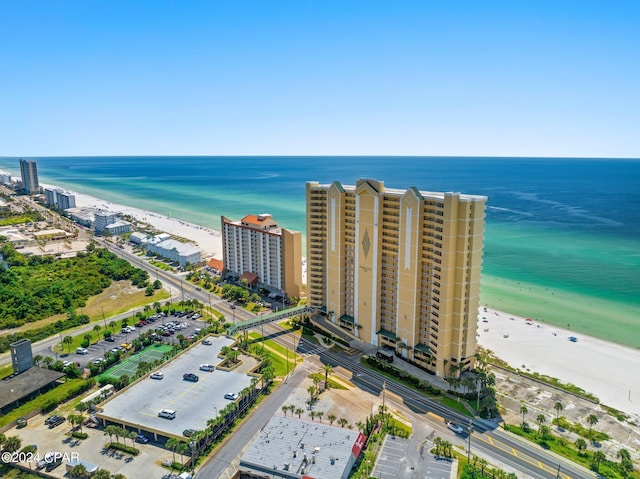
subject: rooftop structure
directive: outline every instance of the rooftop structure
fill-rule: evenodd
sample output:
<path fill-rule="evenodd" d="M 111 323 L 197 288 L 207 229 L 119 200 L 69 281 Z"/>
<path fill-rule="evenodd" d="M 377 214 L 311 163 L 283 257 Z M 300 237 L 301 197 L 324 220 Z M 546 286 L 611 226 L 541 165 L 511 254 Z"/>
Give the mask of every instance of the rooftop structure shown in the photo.
<path fill-rule="evenodd" d="M 262 214 L 256 215 L 250 214 L 238 221 L 233 221 L 225 217 L 221 218 L 222 228 L 224 267 L 224 272 L 239 276 L 245 273 L 254 273 L 258 279 L 257 285 L 283 294 L 290 297 L 299 297 L 302 283 L 302 269 L 301 236 L 300 232 L 280 228 L 270 214 Z"/>
<path fill-rule="evenodd" d="M 366 438 L 360 432 L 295 418 L 276 415 L 266 424 L 240 460 L 240 470 L 257 474 L 263 473 L 266 477 L 330 479 L 346 479 L 362 449 Z"/>
<path fill-rule="evenodd" d="M 32 367 L 34 364 L 31 345 L 31 341 L 27 339 L 23 339 L 10 344 L 10 349 L 11 353 L 13 370 L 14 374 L 18 374 L 27 370 Z"/>
<path fill-rule="evenodd" d="M 324 312 L 331 321 L 359 339 L 375 345 L 389 347 L 399 356 L 409 359 L 428 371 L 441 376 L 457 375 L 471 367 L 476 349 L 476 327 L 482 259 L 486 197 L 481 196 L 421 191 L 414 187 L 403 189 L 386 188 L 383 182 L 371 179 L 360 179 L 353 185 L 307 183 L 307 252 L 308 304 Z"/>
<path fill-rule="evenodd" d="M 155 241 L 156 237 L 150 239 L 146 244 L 148 251 L 162 256 L 183 266 L 189 263 L 194 264 L 201 261 L 201 250 L 196 246 L 189 243 L 182 243 L 176 240 L 170 239 L 166 239 L 159 241 Z"/>
<path fill-rule="evenodd" d="M 34 366 L 19 374 L 10 376 L 0 381 L 0 414 L 4 414 L 17 405 L 31 398 L 39 395 L 54 386 L 57 380 L 65 375 L 57 371 Z"/>

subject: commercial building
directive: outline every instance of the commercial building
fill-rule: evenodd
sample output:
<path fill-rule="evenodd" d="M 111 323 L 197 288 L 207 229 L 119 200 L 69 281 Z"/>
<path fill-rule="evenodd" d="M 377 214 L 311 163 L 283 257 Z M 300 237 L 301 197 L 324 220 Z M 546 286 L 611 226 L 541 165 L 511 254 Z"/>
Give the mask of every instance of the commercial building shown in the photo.
<path fill-rule="evenodd" d="M 159 255 L 171 261 L 176 262 L 182 267 L 188 263 L 193 264 L 199 263 L 201 260 L 201 252 L 199 248 L 192 244 L 186 243 L 182 243 L 176 240 L 170 239 L 166 239 L 154 243 L 153 238 L 145 244 L 148 251 Z"/>
<path fill-rule="evenodd" d="M 476 349 L 476 329 L 482 259 L 486 197 L 481 196 L 421 191 L 414 187 L 403 189 L 385 188 L 383 182 L 370 179 L 359 179 L 354 186 L 344 186 L 338 182 L 329 184 L 307 183 L 307 259 L 308 305 L 319 309 L 333 322 L 360 339 L 377 346 L 390 348 L 398 355 L 437 375 L 444 376 L 456 375 L 471 366 Z"/>
<path fill-rule="evenodd" d="M 65 210 L 71 208 L 75 208 L 76 206 L 75 196 L 71 192 L 58 188 L 54 188 L 48 187 L 44 189 L 46 203 L 48 206 L 52 206 L 56 207 L 60 210 Z"/>
<path fill-rule="evenodd" d="M 296 418 L 276 415 L 261 429 L 259 435 L 240 459 L 240 477 L 301 479 L 305 478 L 324 479 L 347 479 L 354 464 L 364 445 L 366 437 L 360 432 Z"/>
<path fill-rule="evenodd" d="M 263 287 L 290 297 L 299 297 L 302 283 L 302 266 L 301 233 L 279 227 L 270 214 L 253 215 L 249 214 L 239 221 L 233 221 L 223 216 L 222 225 L 224 272 L 239 276 L 247 272 L 257 275 L 259 286 Z"/>
<path fill-rule="evenodd" d="M 20 159 L 20 166 L 22 183 L 22 187 L 26 194 L 38 194 L 40 191 L 38 177 L 37 166 L 37 162 L 28 160 Z"/>
<path fill-rule="evenodd" d="M 115 223 L 118 219 L 117 214 L 109 211 L 100 210 L 95 212 L 94 217 L 94 229 L 96 234 L 102 234 L 105 230 L 108 225 Z"/>
<path fill-rule="evenodd" d="M 105 227 L 105 231 L 106 231 L 113 236 L 115 236 L 130 232 L 131 230 L 131 223 L 124 220 L 118 220 L 110 224 Z"/>

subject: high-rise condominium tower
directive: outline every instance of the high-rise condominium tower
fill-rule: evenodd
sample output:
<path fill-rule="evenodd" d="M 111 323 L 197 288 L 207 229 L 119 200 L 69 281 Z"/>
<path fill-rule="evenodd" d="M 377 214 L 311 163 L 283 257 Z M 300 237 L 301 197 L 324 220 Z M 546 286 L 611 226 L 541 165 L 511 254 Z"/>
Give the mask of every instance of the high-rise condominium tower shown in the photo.
<path fill-rule="evenodd" d="M 396 189 L 385 188 L 383 182 L 370 179 L 359 179 L 354 186 L 345 186 L 337 182 L 330 184 L 307 183 L 307 269 L 309 305 L 320 309 L 332 321 L 362 340 L 375 345 L 393 348 L 397 354 L 440 376 L 456 375 L 472 366 L 476 347 L 476 334 L 486 197 L 478 196 L 420 191 L 416 188 Z"/>
<path fill-rule="evenodd" d="M 270 214 L 250 215 L 239 221 L 234 221 L 222 216 L 222 230 L 224 265 L 225 271 L 239 276 L 245 273 L 253 273 L 259 285 L 281 293 L 285 296 L 292 297 L 299 297 L 302 278 L 301 233 L 279 227 Z"/>
<path fill-rule="evenodd" d="M 39 193 L 39 183 L 38 178 L 37 165 L 36 161 L 31 161 L 20 159 L 20 163 L 21 177 L 24 191 L 28 194 L 35 194 Z"/>

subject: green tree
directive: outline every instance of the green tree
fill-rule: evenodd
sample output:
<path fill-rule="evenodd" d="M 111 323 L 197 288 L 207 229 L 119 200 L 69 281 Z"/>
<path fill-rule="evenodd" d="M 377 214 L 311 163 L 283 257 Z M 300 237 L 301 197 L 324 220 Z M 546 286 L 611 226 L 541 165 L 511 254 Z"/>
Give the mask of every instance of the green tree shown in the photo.
<path fill-rule="evenodd" d="M 62 341 L 63 345 L 65 345 L 67 348 L 67 352 L 70 352 L 70 347 L 73 342 L 73 338 L 70 336 L 65 336 Z"/>
<path fill-rule="evenodd" d="M 601 451 L 595 451 L 592 457 L 591 467 L 597 472 L 599 471 L 599 467 L 600 465 L 606 458 L 605 454 Z"/>
<path fill-rule="evenodd" d="M 184 456 L 188 453 L 189 449 L 187 443 L 183 441 L 180 441 L 177 446 L 176 450 L 181 456 L 181 462 L 184 467 Z"/>
<path fill-rule="evenodd" d="M 17 436 L 10 436 L 5 439 L 3 446 L 3 451 L 11 453 L 16 452 L 21 448 L 22 440 Z"/>
<path fill-rule="evenodd" d="M 297 407 L 294 412 L 296 413 L 299 419 L 304 411 L 304 409 Z"/>
<path fill-rule="evenodd" d="M 322 370 L 324 371 L 325 377 L 325 389 L 329 390 L 329 384 L 328 380 L 329 376 L 333 373 L 333 369 L 332 365 L 328 364 L 324 364 L 326 365 L 323 365 Z"/>
<path fill-rule="evenodd" d="M 545 418 L 544 414 L 539 414 L 536 418 L 536 422 L 540 428 L 546 421 L 546 416 Z"/>
<path fill-rule="evenodd" d="M 82 464 L 78 464 L 72 468 L 69 473 L 70 478 L 73 479 L 84 479 L 88 477 L 88 472 L 86 467 Z"/>
<path fill-rule="evenodd" d="M 563 404 L 559 401 L 557 401 L 554 406 L 554 408 L 556 411 L 556 420 L 560 419 L 559 418 L 559 414 L 563 409 Z"/>
<path fill-rule="evenodd" d="M 176 462 L 175 455 L 176 450 L 178 446 L 179 441 L 177 439 L 173 438 L 169 438 L 166 442 L 166 447 L 172 451 L 173 455 L 173 461 L 171 462 L 175 463 Z"/>
<path fill-rule="evenodd" d="M 93 474 L 92 478 L 95 479 L 111 479 L 111 473 L 107 470 L 103 469 L 99 469 Z"/>
<path fill-rule="evenodd" d="M 578 438 L 575 442 L 575 445 L 578 450 L 579 454 L 581 454 L 587 449 L 587 445 L 586 441 L 582 438 Z"/>
<path fill-rule="evenodd" d="M 343 428 L 344 428 L 344 426 L 348 424 L 348 420 L 345 418 L 342 417 L 338 419 L 337 423 Z"/>
<path fill-rule="evenodd" d="M 522 404 L 520 408 L 520 412 L 522 415 L 522 423 L 524 426 L 525 422 L 525 417 L 528 412 L 528 407 L 527 409 L 526 405 Z"/>
<path fill-rule="evenodd" d="M 589 435 L 591 438 L 592 434 L 592 427 L 598 423 L 598 419 L 596 415 L 592 414 L 591 414 L 587 417 L 587 421 L 590 427 L 589 430 Z"/>
<path fill-rule="evenodd" d="M 34 364 L 37 366 L 39 366 L 41 361 L 43 360 L 43 356 L 38 354 L 33 357 Z"/>
<path fill-rule="evenodd" d="M 45 356 L 42 361 L 43 361 L 47 368 L 50 368 L 51 364 L 55 361 L 54 360 L 53 358 L 49 356 Z"/>

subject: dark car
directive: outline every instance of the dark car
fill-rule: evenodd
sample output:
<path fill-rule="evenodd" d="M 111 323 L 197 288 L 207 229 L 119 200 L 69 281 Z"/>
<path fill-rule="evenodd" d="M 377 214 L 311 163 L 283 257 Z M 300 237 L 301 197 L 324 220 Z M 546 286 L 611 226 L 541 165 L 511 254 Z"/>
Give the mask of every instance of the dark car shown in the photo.
<path fill-rule="evenodd" d="M 44 421 L 45 426 L 46 425 L 48 425 L 52 422 L 62 417 L 58 415 L 53 415 L 49 417 Z"/>
<path fill-rule="evenodd" d="M 27 421 L 25 418 L 21 417 L 22 418 L 17 419 L 16 424 L 18 429 L 23 428 L 27 426 Z"/>
<path fill-rule="evenodd" d="M 111 336 L 109 336 L 103 339 L 107 342 L 115 342 L 115 339 Z"/>
<path fill-rule="evenodd" d="M 196 382 L 200 379 L 199 378 L 196 374 L 190 373 L 185 373 L 183 376 L 183 380 L 194 382 Z"/>
<path fill-rule="evenodd" d="M 61 424 L 67 420 L 63 417 L 59 416 L 55 419 L 54 419 L 48 423 L 48 427 L 51 429 Z"/>
<path fill-rule="evenodd" d="M 49 472 L 57 467 L 61 464 L 62 464 L 63 459 L 62 454 L 57 454 L 47 462 L 46 463 L 45 469 L 48 473 Z"/>
<path fill-rule="evenodd" d="M 185 429 L 183 432 L 183 436 L 188 437 L 190 437 L 194 435 L 197 431 L 193 429 Z"/>
<path fill-rule="evenodd" d="M 145 444 L 148 443 L 149 439 L 145 436 L 142 434 L 137 434 L 135 441 L 139 443 Z"/>

